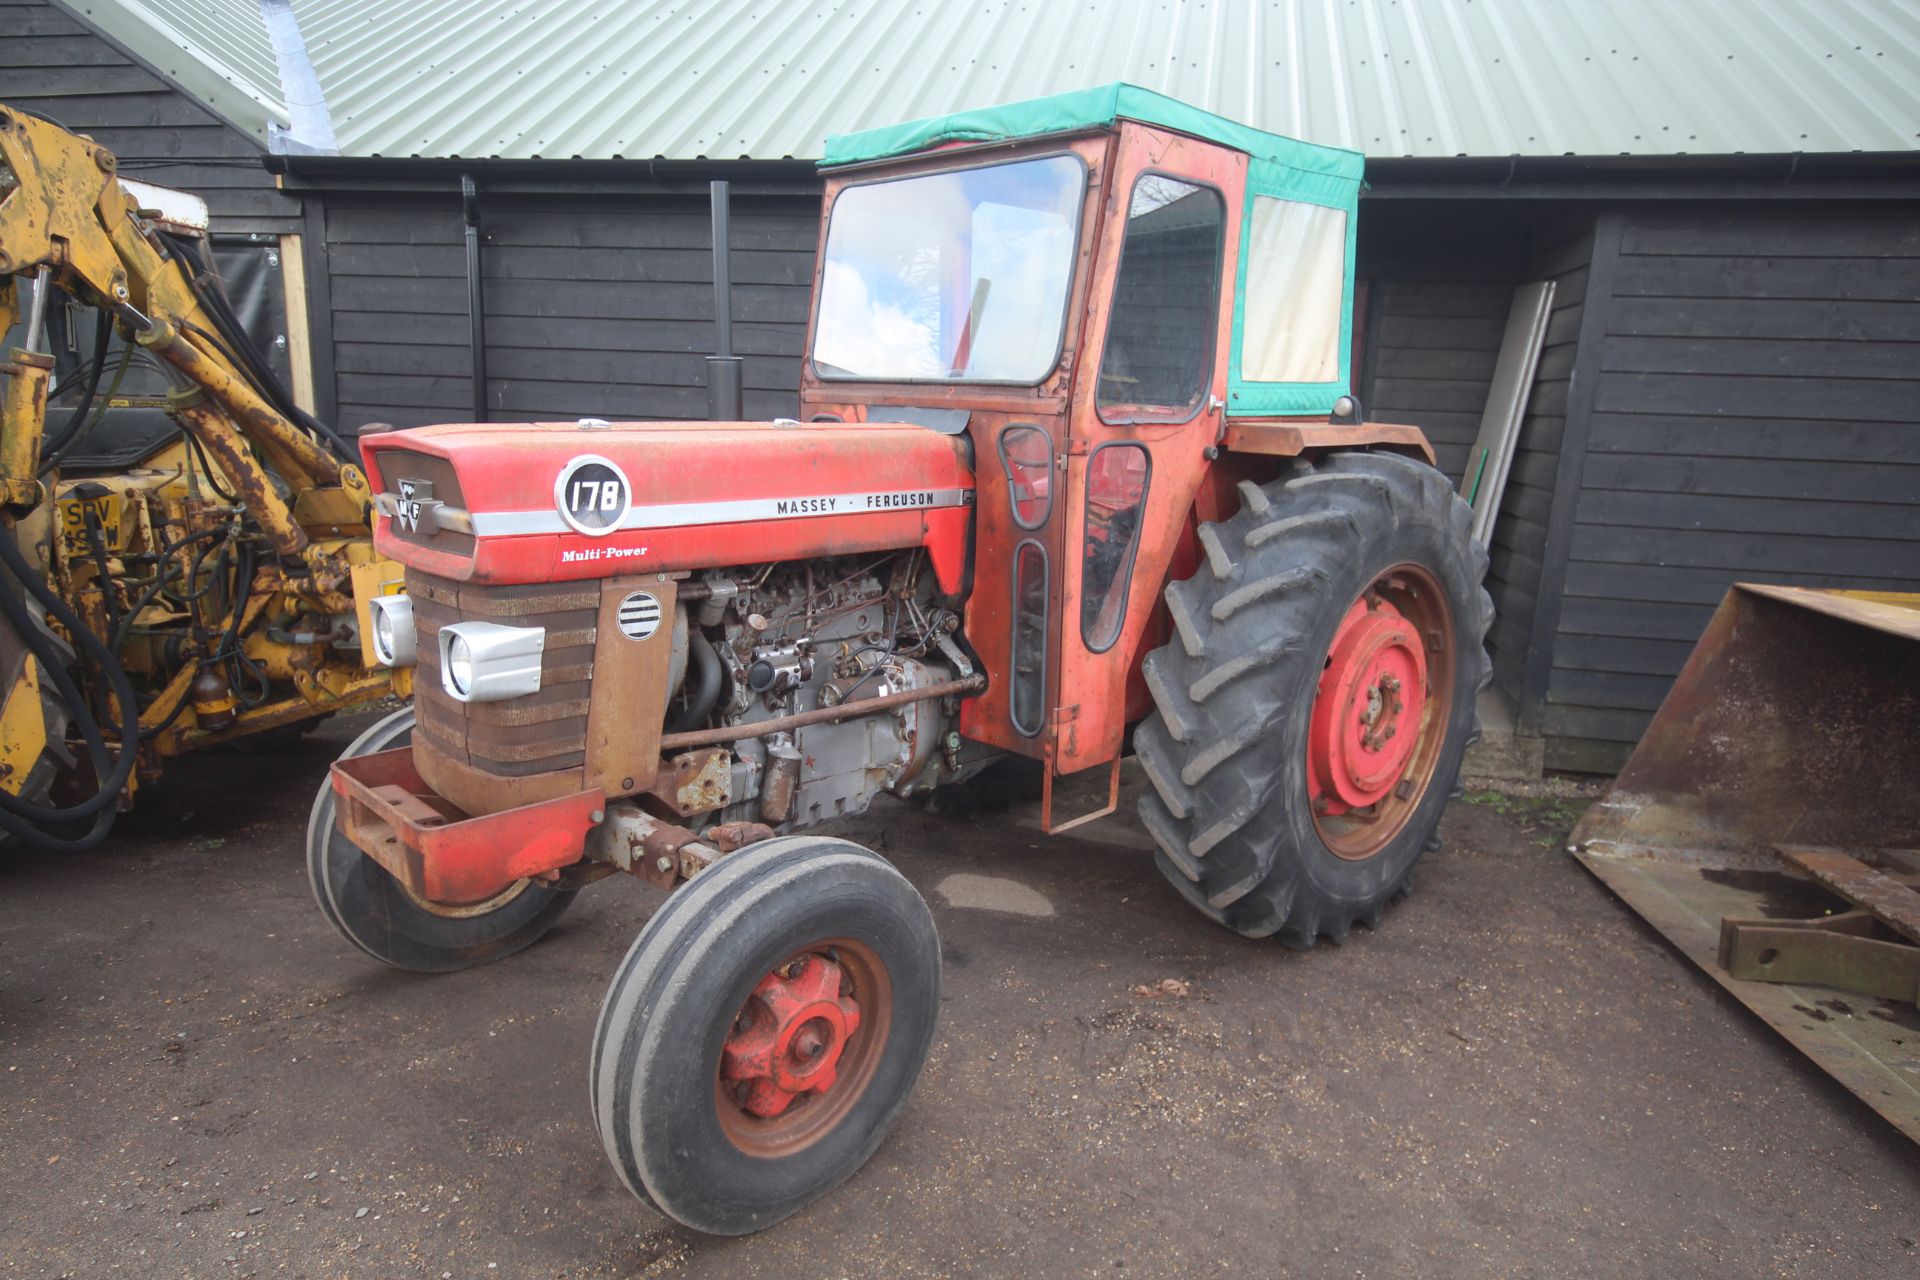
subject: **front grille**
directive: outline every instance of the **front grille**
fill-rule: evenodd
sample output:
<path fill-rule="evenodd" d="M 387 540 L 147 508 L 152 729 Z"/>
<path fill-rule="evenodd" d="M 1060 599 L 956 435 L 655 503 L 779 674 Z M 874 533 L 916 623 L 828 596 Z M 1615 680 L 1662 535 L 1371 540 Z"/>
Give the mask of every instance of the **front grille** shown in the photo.
<path fill-rule="evenodd" d="M 600 592 L 598 582 L 500 587 L 454 582 L 409 569 L 405 577 L 417 628 L 418 662 L 415 684 L 417 731 L 453 760 L 501 777 L 523 777 L 580 768 L 583 763 Z M 438 634 L 442 626 L 461 621 L 485 621 L 517 626 L 540 626 L 546 629 L 540 688 L 536 693 L 497 702 L 464 703 L 450 696 L 442 686 Z"/>

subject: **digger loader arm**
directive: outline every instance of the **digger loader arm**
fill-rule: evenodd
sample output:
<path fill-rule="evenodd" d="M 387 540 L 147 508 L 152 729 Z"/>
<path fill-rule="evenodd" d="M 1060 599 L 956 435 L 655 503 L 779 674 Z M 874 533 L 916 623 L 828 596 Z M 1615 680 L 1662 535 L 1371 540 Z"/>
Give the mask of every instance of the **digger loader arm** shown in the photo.
<path fill-rule="evenodd" d="M 0 106 L 0 320 L 11 324 L 21 310 L 21 281 L 37 279 L 117 316 L 138 342 L 180 372 L 202 395 L 182 398 L 177 417 L 207 453 L 281 556 L 304 560 L 329 589 L 345 581 L 349 567 L 313 545 L 255 454 L 256 449 L 296 494 L 332 490 L 339 496 L 312 505 L 329 513 L 328 523 L 359 523 L 372 495 L 360 468 L 341 460 L 260 395 L 224 345 L 183 264 L 169 253 L 117 175 L 117 161 L 107 149 L 36 117 Z M 2 371 L 13 376 L 0 441 L 0 485 L 6 505 L 17 512 L 33 508 L 42 497 L 36 480 L 50 362 L 30 351 L 16 351 Z"/>
<path fill-rule="evenodd" d="M 112 152 L 31 114 L 0 105 L 0 332 L 23 320 L 24 340 L 0 356 L 0 730 L 0 841 L 19 839 L 51 851 L 93 848 L 141 783 L 157 776 L 162 758 L 251 734 L 296 727 L 411 687 L 410 676 L 371 663 L 358 642 L 370 624 L 368 598 L 397 585 L 399 570 L 370 545 L 371 488 L 340 440 L 297 408 L 264 368 L 193 244 L 203 233 L 161 190 L 119 178 Z M 184 432 L 136 469 L 63 480 L 58 467 L 94 398 L 106 343 L 99 344 L 92 378 L 57 444 L 48 445 L 47 404 L 55 360 L 46 351 L 44 318 L 56 290 L 116 321 L 121 333 L 181 375 L 166 410 Z"/>

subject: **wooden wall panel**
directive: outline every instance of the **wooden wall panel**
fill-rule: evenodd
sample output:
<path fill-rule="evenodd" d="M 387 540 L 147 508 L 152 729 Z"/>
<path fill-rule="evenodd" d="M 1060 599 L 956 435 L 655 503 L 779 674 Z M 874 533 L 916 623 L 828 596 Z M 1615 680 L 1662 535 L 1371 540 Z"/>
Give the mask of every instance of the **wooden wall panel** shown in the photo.
<path fill-rule="evenodd" d="M 41 0 L 0 0 L 0 100 L 43 115 L 74 131 L 90 135 L 115 153 L 125 176 L 192 192 L 208 201 L 214 232 L 225 234 L 280 234 L 300 231 L 301 202 L 276 189 L 272 177 L 261 164 L 264 146 L 227 124 L 65 12 Z"/>
<path fill-rule="evenodd" d="M 705 363 L 714 343 L 709 210 L 701 197 L 487 197 L 483 190 L 481 220 L 489 415 L 494 420 L 701 418 L 706 412 Z M 470 358 L 463 230 L 457 199 L 332 195 L 326 202 L 340 420 L 349 430 L 374 420 L 409 425 L 470 418 Z M 735 198 L 732 220 L 734 342 L 744 359 L 745 411 L 752 418 L 795 414 L 817 228 L 817 204 L 812 198 Z"/>
<path fill-rule="evenodd" d="M 1605 301 L 1602 345 L 1544 724 L 1549 766 L 1616 767 L 1640 735 L 1727 587 L 1737 581 L 1920 590 L 1920 208 L 1827 204 L 1791 210 L 1649 209 L 1627 214 L 1613 296 Z"/>
<path fill-rule="evenodd" d="M 1537 666 L 1545 659 L 1541 646 L 1549 637 L 1540 635 L 1548 533 L 1556 500 L 1569 388 L 1583 320 L 1594 233 L 1592 214 L 1545 216 L 1536 228 L 1525 274 L 1527 280 L 1553 280 L 1556 284 L 1554 301 L 1490 550 L 1489 587 L 1497 608 L 1491 643 L 1495 687 L 1516 710 L 1526 702 L 1529 655 Z"/>

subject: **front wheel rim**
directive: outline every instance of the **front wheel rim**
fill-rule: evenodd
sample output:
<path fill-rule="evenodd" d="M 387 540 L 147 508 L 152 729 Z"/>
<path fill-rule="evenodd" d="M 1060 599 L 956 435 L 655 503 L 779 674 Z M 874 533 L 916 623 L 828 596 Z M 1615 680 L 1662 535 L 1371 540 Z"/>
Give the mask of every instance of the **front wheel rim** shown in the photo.
<path fill-rule="evenodd" d="M 806 945 L 761 977 L 731 1021 L 715 1072 L 714 1104 L 721 1131 L 744 1154 L 764 1158 L 787 1156 L 813 1144 L 837 1127 L 867 1092 L 884 1051 L 892 1018 L 892 983 L 888 968 L 871 946 L 851 938 L 832 938 Z"/>
<path fill-rule="evenodd" d="M 423 911 L 445 918 L 456 919 L 471 919 L 491 914 L 505 907 L 531 888 L 534 882 L 527 877 L 513 882 L 492 896 L 476 902 L 463 904 L 440 902 L 426 898 L 416 893 L 402 880 L 392 877 L 405 898 Z"/>
<path fill-rule="evenodd" d="M 1316 831 L 1329 851 L 1346 861 L 1362 861 L 1378 855 L 1404 831 L 1431 786 L 1451 722 L 1456 647 L 1453 620 L 1444 590 L 1426 568 L 1404 562 L 1379 573 L 1346 610 L 1329 646 L 1315 694 L 1307 738 L 1307 791 Z"/>

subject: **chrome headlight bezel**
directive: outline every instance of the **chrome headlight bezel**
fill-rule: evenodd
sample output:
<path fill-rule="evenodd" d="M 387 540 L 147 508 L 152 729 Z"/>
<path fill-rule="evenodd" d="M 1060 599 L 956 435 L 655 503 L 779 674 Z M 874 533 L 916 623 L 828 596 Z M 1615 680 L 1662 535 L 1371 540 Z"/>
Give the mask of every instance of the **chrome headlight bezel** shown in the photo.
<path fill-rule="evenodd" d="M 541 665 L 545 639 L 544 627 L 525 628 L 480 621 L 466 621 L 441 627 L 438 636 L 442 688 L 449 696 L 460 702 L 481 702 L 502 700 L 537 692 L 541 684 Z M 465 651 L 457 661 L 453 649 L 457 641 Z M 455 679 L 456 666 L 465 671 L 465 679 Z"/>
<path fill-rule="evenodd" d="M 403 594 L 372 596 L 368 601 L 370 618 L 368 642 L 375 660 L 384 666 L 397 668 L 414 665 L 417 658 L 417 633 L 410 596 Z"/>

